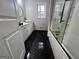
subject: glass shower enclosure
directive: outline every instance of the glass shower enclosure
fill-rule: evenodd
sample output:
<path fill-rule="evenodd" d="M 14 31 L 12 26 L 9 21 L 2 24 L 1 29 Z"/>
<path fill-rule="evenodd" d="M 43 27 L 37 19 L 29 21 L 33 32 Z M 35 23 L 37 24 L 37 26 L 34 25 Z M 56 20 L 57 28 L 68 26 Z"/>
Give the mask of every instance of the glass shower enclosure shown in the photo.
<path fill-rule="evenodd" d="M 55 0 L 53 1 L 54 3 L 52 7 L 53 7 L 52 11 L 53 10 L 52 14 L 51 25 L 51 31 L 57 40 L 61 43 L 62 43 L 65 32 L 68 21 L 71 13 L 69 12 L 71 12 L 71 8 L 73 3 L 73 0 Z"/>

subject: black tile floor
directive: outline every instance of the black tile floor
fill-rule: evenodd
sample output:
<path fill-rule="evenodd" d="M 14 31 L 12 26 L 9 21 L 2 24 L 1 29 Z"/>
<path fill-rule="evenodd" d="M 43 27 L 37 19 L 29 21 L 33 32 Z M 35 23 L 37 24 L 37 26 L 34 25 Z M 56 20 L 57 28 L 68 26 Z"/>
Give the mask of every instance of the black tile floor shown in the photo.
<path fill-rule="evenodd" d="M 50 44 L 47 36 L 47 32 L 45 31 L 34 31 L 31 35 L 27 40 L 28 41 L 25 41 L 26 54 L 24 59 L 54 59 L 54 57 Z M 27 56 L 28 54 L 28 58 Z"/>

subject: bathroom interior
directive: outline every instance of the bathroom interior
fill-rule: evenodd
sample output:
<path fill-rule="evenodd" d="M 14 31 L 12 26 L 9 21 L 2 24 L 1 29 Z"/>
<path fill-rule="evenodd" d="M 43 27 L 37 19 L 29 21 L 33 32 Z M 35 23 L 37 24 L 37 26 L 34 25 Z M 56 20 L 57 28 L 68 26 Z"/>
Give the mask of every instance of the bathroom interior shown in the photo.
<path fill-rule="evenodd" d="M 79 21 L 79 0 L 0 0 L 0 59 L 79 59 L 79 46 L 78 48 L 79 42 L 79 27 L 78 29 Z"/>

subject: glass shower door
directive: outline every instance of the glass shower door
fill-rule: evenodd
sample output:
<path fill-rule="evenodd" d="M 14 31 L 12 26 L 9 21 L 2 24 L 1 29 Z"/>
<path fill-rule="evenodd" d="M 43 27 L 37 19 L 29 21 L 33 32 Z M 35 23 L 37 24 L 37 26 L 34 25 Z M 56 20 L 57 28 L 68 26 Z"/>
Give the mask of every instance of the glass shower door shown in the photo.
<path fill-rule="evenodd" d="M 66 24 L 67 24 L 70 13 L 71 5 L 72 5 L 72 1 L 68 0 L 55 0 L 54 2 L 54 6 L 52 7 L 54 7 L 52 16 L 51 25 L 51 30 L 56 39 L 61 43 L 63 39 L 65 30 L 66 28 Z"/>
<path fill-rule="evenodd" d="M 52 28 L 52 32 L 56 39 L 58 39 L 60 34 L 61 26 L 60 20 L 62 16 L 61 17 L 63 9 L 64 1 L 60 1 L 56 0 L 54 6 L 54 8 L 52 18 L 51 24 Z"/>

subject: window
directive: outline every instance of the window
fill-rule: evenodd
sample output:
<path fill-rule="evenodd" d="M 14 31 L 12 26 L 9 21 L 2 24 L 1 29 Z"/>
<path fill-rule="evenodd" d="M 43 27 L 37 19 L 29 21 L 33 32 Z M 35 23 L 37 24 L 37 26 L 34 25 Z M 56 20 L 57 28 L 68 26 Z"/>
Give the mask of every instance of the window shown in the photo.
<path fill-rule="evenodd" d="M 37 11 L 37 18 L 46 18 L 46 4 L 38 4 L 37 7 L 38 8 Z"/>

